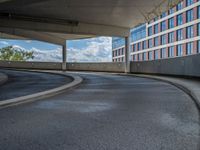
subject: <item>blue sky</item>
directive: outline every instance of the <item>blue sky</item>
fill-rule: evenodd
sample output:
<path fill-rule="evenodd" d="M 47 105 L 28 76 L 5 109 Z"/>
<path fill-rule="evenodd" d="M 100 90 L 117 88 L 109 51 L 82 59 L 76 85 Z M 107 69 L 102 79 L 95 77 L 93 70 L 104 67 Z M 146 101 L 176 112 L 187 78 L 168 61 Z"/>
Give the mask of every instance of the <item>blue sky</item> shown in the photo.
<path fill-rule="evenodd" d="M 67 49 L 68 51 L 67 56 L 68 61 L 73 62 L 108 62 L 112 60 L 112 42 L 110 37 L 96 37 L 98 38 L 94 38 L 81 40 L 68 41 L 67 44 Z M 12 40 L 0 39 L 0 48 L 12 45 L 13 47 L 27 51 L 33 51 L 35 57 L 33 61 L 61 61 L 62 56 L 61 55 L 62 53 L 61 46 L 56 45 L 38 41 L 28 40 Z"/>

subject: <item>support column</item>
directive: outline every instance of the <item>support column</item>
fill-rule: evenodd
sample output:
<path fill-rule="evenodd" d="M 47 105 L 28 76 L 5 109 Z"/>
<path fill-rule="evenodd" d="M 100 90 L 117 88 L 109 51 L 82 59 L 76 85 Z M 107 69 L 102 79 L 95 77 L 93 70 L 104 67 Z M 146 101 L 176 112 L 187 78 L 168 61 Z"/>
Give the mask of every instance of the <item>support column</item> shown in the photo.
<path fill-rule="evenodd" d="M 125 73 L 130 73 L 130 35 L 127 37 L 125 37 Z"/>
<path fill-rule="evenodd" d="M 67 55 L 67 46 L 66 41 L 64 45 L 62 45 L 62 70 L 65 71 L 66 71 Z"/>

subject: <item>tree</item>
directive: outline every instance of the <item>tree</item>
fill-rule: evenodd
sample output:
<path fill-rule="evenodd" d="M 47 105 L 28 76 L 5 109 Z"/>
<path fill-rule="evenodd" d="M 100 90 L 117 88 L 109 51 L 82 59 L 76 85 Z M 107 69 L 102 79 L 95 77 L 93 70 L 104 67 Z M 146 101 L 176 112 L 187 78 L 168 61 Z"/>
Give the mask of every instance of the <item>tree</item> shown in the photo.
<path fill-rule="evenodd" d="M 1 48 L 0 51 L 0 60 L 15 61 L 25 61 L 29 59 L 33 59 L 34 58 L 32 50 L 31 52 L 29 52 L 25 51 L 20 49 L 21 50 L 18 50 L 14 48 L 11 46 L 6 46 L 8 47 Z"/>

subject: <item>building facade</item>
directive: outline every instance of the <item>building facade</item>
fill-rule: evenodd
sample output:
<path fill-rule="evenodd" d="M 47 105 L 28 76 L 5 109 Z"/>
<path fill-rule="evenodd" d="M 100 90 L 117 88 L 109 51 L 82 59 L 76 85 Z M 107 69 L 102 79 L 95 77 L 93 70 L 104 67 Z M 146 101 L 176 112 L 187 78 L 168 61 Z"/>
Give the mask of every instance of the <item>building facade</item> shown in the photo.
<path fill-rule="evenodd" d="M 143 24 L 136 27 L 131 30 L 131 46 L 130 51 L 131 61 L 147 61 L 161 59 L 165 59 L 177 57 L 181 57 L 190 55 L 194 55 L 200 53 L 200 0 L 183 0 L 176 6 L 170 9 L 169 11 L 162 13 L 162 15 L 153 19 L 152 21 Z M 113 62 L 124 62 L 124 53 L 125 43 L 123 38 L 112 38 L 113 48 L 112 54 L 113 58 Z"/>

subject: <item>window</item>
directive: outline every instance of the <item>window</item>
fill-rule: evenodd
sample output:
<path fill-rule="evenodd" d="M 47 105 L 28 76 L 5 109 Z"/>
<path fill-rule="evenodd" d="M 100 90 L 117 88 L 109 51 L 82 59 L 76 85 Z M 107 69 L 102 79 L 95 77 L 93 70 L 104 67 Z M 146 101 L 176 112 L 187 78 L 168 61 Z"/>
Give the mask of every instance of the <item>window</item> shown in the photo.
<path fill-rule="evenodd" d="M 148 35 L 151 36 L 153 34 L 152 27 L 149 27 L 148 30 Z"/>
<path fill-rule="evenodd" d="M 137 55 L 133 55 L 132 60 L 135 61 L 137 60 Z"/>
<path fill-rule="evenodd" d="M 192 8 L 190 11 L 189 9 L 186 13 L 186 22 L 189 22 L 193 20 L 194 18 L 193 13 L 194 15 L 193 10 Z"/>
<path fill-rule="evenodd" d="M 174 57 L 174 46 L 170 46 L 172 47 L 169 47 L 169 52 L 168 50 L 169 57 Z"/>
<path fill-rule="evenodd" d="M 149 46 L 147 47 L 152 48 L 153 46 L 153 40 L 151 39 L 149 40 L 148 41 Z"/>
<path fill-rule="evenodd" d="M 175 42 L 174 41 L 174 32 L 170 32 L 168 36 L 169 40 L 168 38 L 169 43 Z"/>
<path fill-rule="evenodd" d="M 167 30 L 166 29 L 166 21 L 162 21 L 164 22 L 161 22 L 161 31 Z"/>
<path fill-rule="evenodd" d="M 163 18 L 167 16 L 167 12 L 163 12 L 161 15 L 161 18 Z"/>
<path fill-rule="evenodd" d="M 170 18 L 168 24 L 169 22 L 169 29 L 173 28 L 174 26 L 174 18 Z"/>
<path fill-rule="evenodd" d="M 197 29 L 198 27 L 198 36 L 200 36 L 200 24 L 199 22 Z"/>
<path fill-rule="evenodd" d="M 169 10 L 169 14 L 173 14 L 174 12 L 174 8 L 170 8 Z"/>
<path fill-rule="evenodd" d="M 143 54 L 141 53 L 139 54 L 138 55 L 138 60 L 141 61 L 143 60 Z"/>
<path fill-rule="evenodd" d="M 183 40 L 183 29 L 179 29 L 178 31 L 177 29 L 177 39 L 178 41 Z"/>
<path fill-rule="evenodd" d="M 133 46 L 133 52 L 135 52 L 137 50 L 136 45 L 135 43 Z"/>
<path fill-rule="evenodd" d="M 197 43 L 197 49 L 198 47 L 197 52 L 200 53 L 200 39 Z"/>
<path fill-rule="evenodd" d="M 183 23 L 183 14 L 181 14 L 177 16 L 177 25 L 182 25 Z"/>
<path fill-rule="evenodd" d="M 177 11 L 181 10 L 183 7 L 183 2 L 179 2 L 181 3 L 178 3 L 177 7 Z"/>
<path fill-rule="evenodd" d="M 158 46 L 159 44 L 159 39 L 160 38 L 156 37 L 154 39 L 154 46 Z"/>
<path fill-rule="evenodd" d="M 146 49 L 146 41 L 141 42 L 143 43 L 142 46 L 143 44 L 143 49 Z"/>
<path fill-rule="evenodd" d="M 189 6 L 193 4 L 193 0 L 186 0 L 186 6 Z"/>
<path fill-rule="evenodd" d="M 188 55 L 191 55 L 193 52 L 193 42 L 189 42 L 191 43 L 187 43 L 186 48 L 187 46 L 186 50 L 186 54 Z"/>
<path fill-rule="evenodd" d="M 188 38 L 192 38 L 194 35 L 193 26 L 190 26 L 186 28 L 186 37 Z"/>
<path fill-rule="evenodd" d="M 151 50 L 148 54 L 149 58 L 149 60 L 153 60 L 153 52 Z"/>
<path fill-rule="evenodd" d="M 154 27 L 154 31 L 156 35 L 158 32 L 159 27 L 157 23 Z"/>
<path fill-rule="evenodd" d="M 147 54 L 146 52 L 144 53 L 143 54 L 143 59 L 144 61 L 147 60 L 147 56 L 146 58 Z"/>
<path fill-rule="evenodd" d="M 177 45 L 177 56 L 183 56 L 183 45 L 181 44 L 179 45 Z"/>
<path fill-rule="evenodd" d="M 166 35 L 162 35 L 161 38 L 161 45 L 167 44 L 166 43 Z"/>
<path fill-rule="evenodd" d="M 161 58 L 166 58 L 166 48 L 162 48 L 161 51 Z"/>
<path fill-rule="evenodd" d="M 159 50 L 155 50 L 155 60 L 159 59 Z"/>
<path fill-rule="evenodd" d="M 200 17 L 200 6 L 198 6 L 197 11 L 198 11 L 197 14 L 198 20 Z"/>

